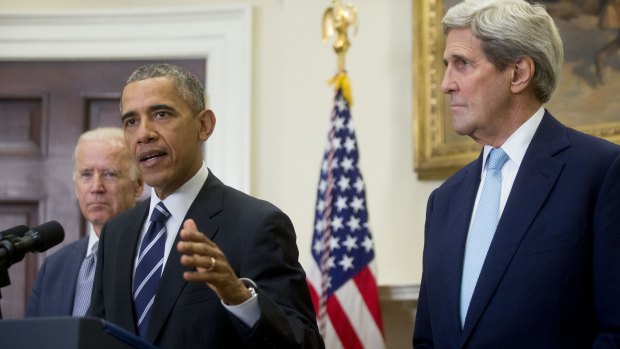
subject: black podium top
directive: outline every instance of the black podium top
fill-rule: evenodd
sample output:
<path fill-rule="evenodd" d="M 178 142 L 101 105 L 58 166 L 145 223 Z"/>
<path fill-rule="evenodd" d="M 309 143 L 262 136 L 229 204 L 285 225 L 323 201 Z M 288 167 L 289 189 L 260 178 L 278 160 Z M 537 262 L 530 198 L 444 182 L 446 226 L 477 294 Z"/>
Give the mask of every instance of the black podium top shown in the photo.
<path fill-rule="evenodd" d="M 156 349 L 158 348 L 131 333 L 111 323 L 101 319 L 90 317 L 41 317 L 16 320 L 0 320 L 0 348 L 27 349 L 47 348 L 52 349 L 131 349 L 135 348 L 144 349 Z"/>

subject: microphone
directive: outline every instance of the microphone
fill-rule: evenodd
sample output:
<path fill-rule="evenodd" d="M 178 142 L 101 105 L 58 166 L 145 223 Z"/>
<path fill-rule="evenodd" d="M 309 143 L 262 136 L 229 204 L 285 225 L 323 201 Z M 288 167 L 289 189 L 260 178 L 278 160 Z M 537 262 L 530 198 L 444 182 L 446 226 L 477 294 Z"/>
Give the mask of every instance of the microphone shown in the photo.
<path fill-rule="evenodd" d="M 24 233 L 26 233 L 29 229 L 27 226 L 23 225 L 20 225 L 13 227 L 4 231 L 0 232 L 0 239 L 4 239 L 7 236 L 12 235 L 16 235 L 20 237 L 23 237 Z"/>
<path fill-rule="evenodd" d="M 2 233 L 0 244 L 0 264 L 7 268 L 11 265 L 22 260 L 25 254 L 32 251 L 43 252 L 63 241 L 64 237 L 64 228 L 56 221 L 50 221 L 28 230 L 22 233 L 23 226 L 12 228 Z M 12 231 L 11 235 L 5 235 L 8 231 Z"/>

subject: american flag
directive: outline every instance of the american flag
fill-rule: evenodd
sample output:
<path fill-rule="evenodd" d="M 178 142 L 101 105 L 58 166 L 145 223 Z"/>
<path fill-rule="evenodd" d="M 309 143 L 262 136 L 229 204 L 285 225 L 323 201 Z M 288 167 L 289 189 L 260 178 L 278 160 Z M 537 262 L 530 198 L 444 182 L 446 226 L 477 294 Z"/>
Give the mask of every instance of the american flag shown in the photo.
<path fill-rule="evenodd" d="M 342 72 L 333 80 L 336 87 L 335 103 L 331 117 L 331 124 L 318 187 L 312 248 L 312 260 L 308 272 L 308 281 L 321 333 L 328 349 L 343 348 L 347 349 L 368 348 L 377 349 L 384 348 L 383 328 L 375 276 L 376 272 L 373 242 L 368 225 L 368 213 L 366 207 L 365 186 L 358 165 L 359 156 L 353 122 L 350 112 L 350 90 L 347 76 Z"/>

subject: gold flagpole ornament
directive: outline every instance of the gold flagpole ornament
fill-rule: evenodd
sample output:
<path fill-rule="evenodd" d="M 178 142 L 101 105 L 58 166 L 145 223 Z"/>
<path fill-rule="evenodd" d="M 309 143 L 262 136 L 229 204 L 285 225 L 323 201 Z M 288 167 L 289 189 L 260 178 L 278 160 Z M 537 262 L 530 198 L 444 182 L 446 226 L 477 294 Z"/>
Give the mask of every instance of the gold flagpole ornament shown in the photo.
<path fill-rule="evenodd" d="M 358 24 L 358 17 L 356 8 L 350 3 L 343 5 L 340 0 L 333 0 L 332 5 L 325 10 L 322 21 L 322 38 L 323 42 L 327 42 L 328 38 L 335 35 L 335 39 L 333 45 L 334 50 L 338 57 L 338 72 L 330 82 L 335 85 L 335 89 L 342 88 L 345 97 L 351 106 L 352 103 L 350 87 L 346 74 L 345 63 L 345 55 L 351 44 L 348 35 L 349 26 L 352 26 L 354 30 L 353 34 L 357 34 Z"/>

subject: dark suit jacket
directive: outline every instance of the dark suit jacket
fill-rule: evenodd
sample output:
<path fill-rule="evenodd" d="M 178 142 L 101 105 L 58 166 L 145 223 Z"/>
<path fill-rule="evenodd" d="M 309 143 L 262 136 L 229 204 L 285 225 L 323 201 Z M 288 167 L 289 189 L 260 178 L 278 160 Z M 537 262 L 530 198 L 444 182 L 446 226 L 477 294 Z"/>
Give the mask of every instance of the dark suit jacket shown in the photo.
<path fill-rule="evenodd" d="M 459 300 L 465 243 L 476 194 L 480 180 L 482 161 L 481 157 L 463 168 L 432 193 L 427 206 L 422 281 L 413 340 L 415 348 L 503 348 L 538 348 L 553 349 L 620 348 L 620 146 L 566 128 L 546 112 L 524 157 L 499 223 L 475 289 L 464 326 L 461 331 L 459 316 Z"/>
<path fill-rule="evenodd" d="M 34 287 L 28 300 L 25 317 L 58 316 L 71 316 L 72 312 L 75 293 L 75 288 L 81 264 L 87 252 L 88 242 L 88 235 L 62 248 L 47 258 L 38 273 Z"/>
<path fill-rule="evenodd" d="M 225 185 L 211 173 L 185 217 L 194 219 L 199 230 L 218 245 L 224 253 L 237 276 L 249 278 L 256 282 L 261 316 L 253 328 L 249 328 L 223 307 L 219 298 L 206 284 L 185 282 L 182 273 L 188 269 L 180 264 L 180 254 L 173 246 L 165 266 L 146 335 L 147 340 L 163 348 L 323 348 L 323 343 L 318 331 L 304 272 L 299 263 L 294 230 L 292 224 L 286 215 L 269 203 L 253 198 Z M 101 235 L 91 310 L 92 315 L 104 318 L 136 334 L 131 291 L 134 257 L 141 227 L 148 213 L 149 205 L 148 200 L 110 220 L 104 228 Z"/>

